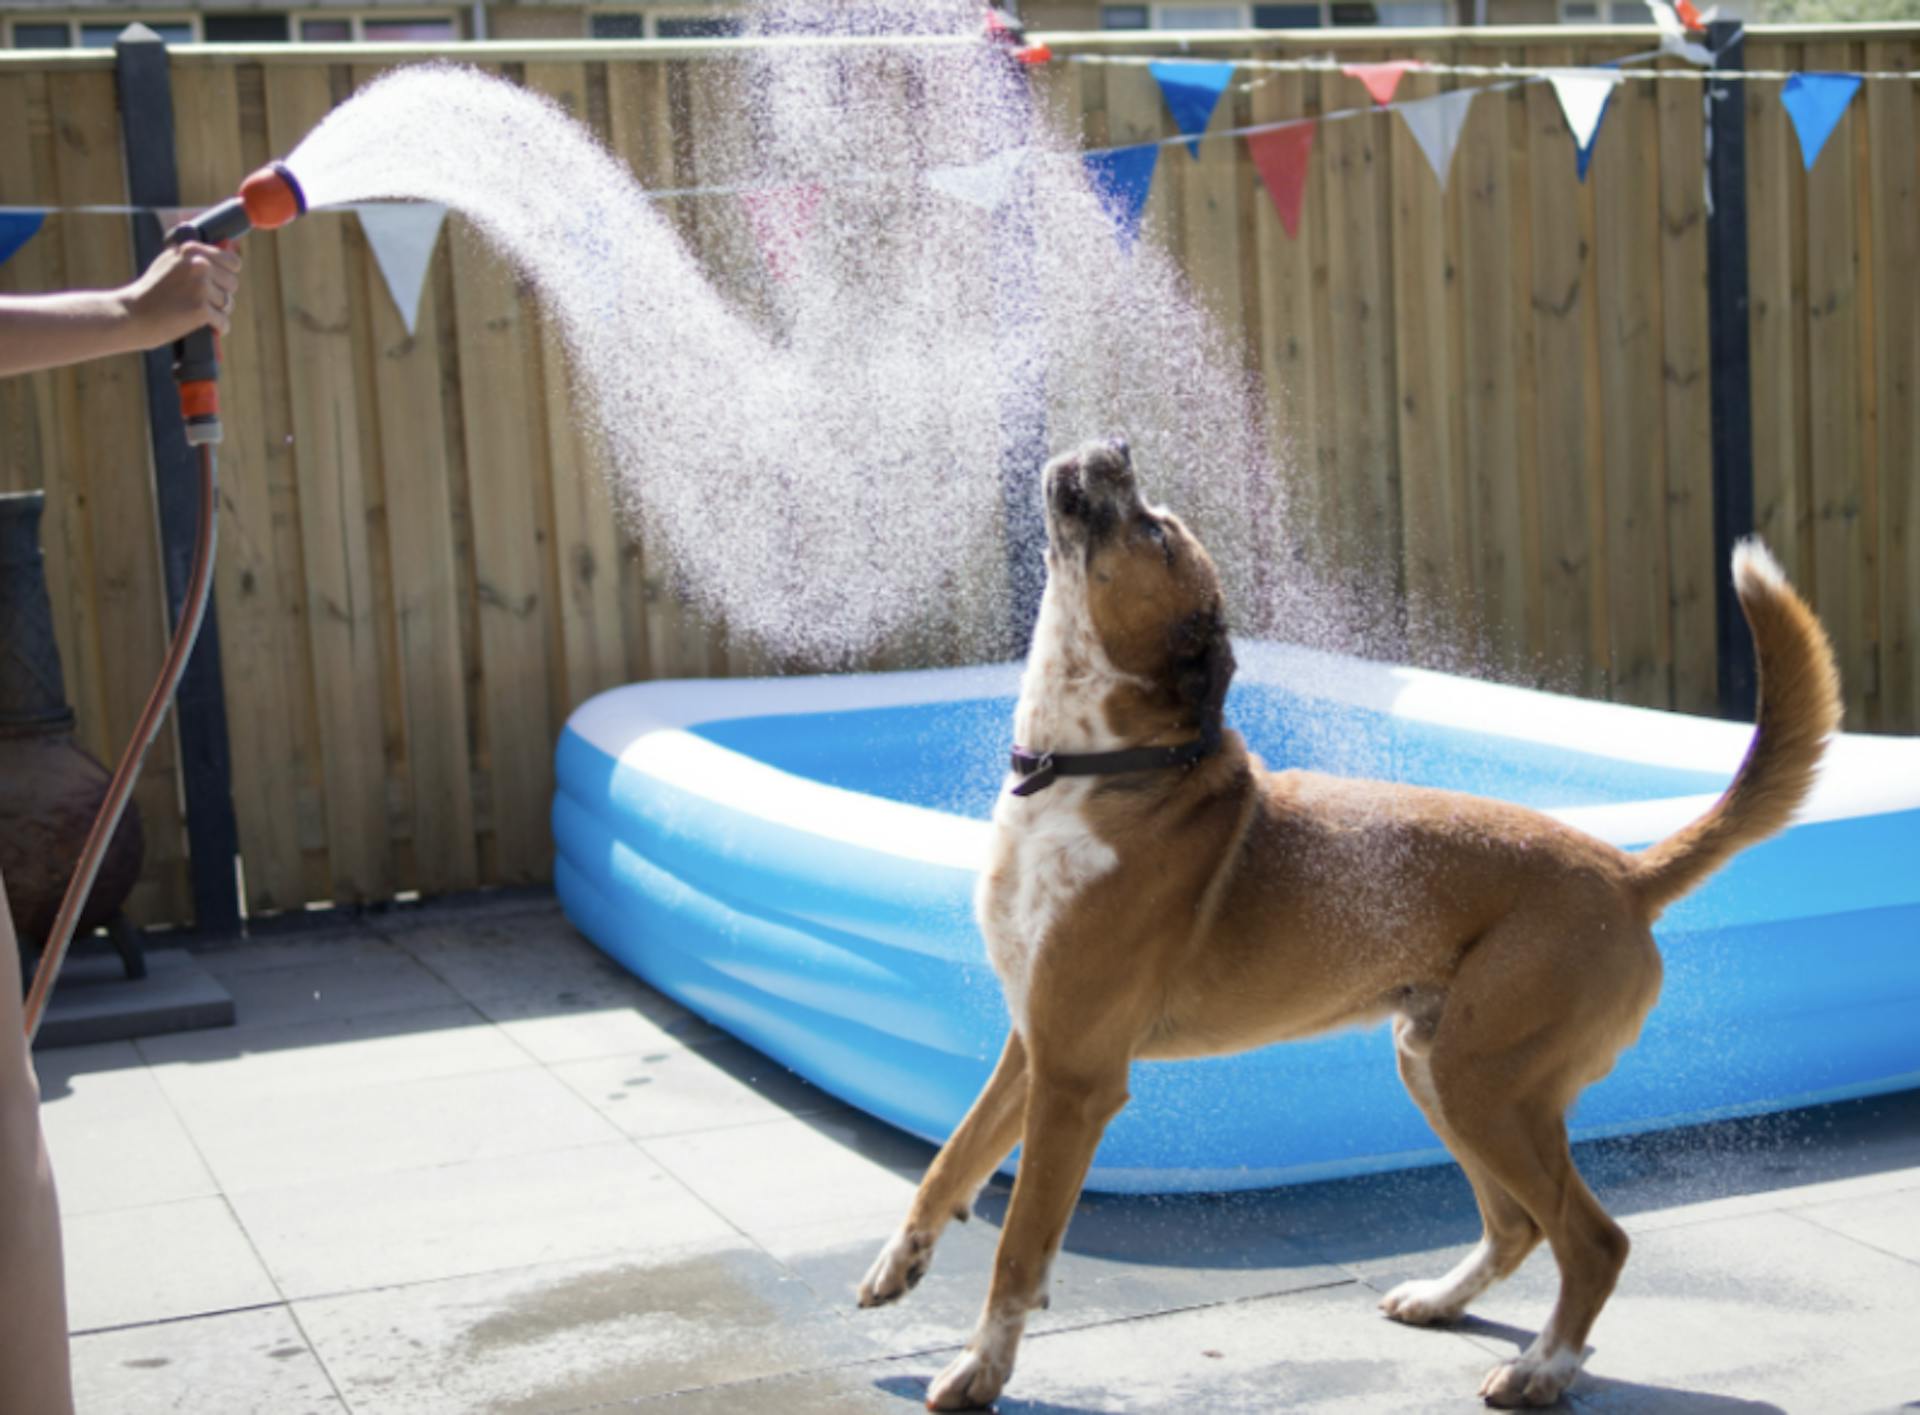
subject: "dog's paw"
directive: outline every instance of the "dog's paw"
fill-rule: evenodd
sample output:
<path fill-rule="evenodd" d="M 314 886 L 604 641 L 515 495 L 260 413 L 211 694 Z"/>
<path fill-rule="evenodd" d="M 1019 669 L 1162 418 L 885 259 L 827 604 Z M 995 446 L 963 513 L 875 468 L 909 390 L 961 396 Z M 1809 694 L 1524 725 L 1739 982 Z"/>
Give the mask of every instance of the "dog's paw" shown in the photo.
<path fill-rule="evenodd" d="M 1549 1406 L 1557 1403 L 1580 1368 L 1581 1356 L 1567 1351 L 1543 1358 L 1530 1351 L 1492 1369 L 1481 1384 L 1480 1395 L 1488 1405 L 1504 1409 Z"/>
<path fill-rule="evenodd" d="M 1420 1326 L 1450 1323 L 1460 1316 L 1466 1305 L 1457 1284 L 1441 1280 L 1412 1280 L 1399 1284 L 1380 1300 L 1378 1307 L 1389 1318 L 1406 1324 Z"/>
<path fill-rule="evenodd" d="M 858 1305 L 863 1308 L 880 1306 L 897 1300 L 918 1283 L 930 1266 L 934 1243 L 933 1235 L 903 1225 L 881 1251 L 857 1290 Z"/>
<path fill-rule="evenodd" d="M 931 1411 L 986 1409 L 998 1397 L 1011 1373 L 1011 1362 L 995 1360 L 969 1347 L 929 1386 L 925 1401 L 926 1408 Z"/>

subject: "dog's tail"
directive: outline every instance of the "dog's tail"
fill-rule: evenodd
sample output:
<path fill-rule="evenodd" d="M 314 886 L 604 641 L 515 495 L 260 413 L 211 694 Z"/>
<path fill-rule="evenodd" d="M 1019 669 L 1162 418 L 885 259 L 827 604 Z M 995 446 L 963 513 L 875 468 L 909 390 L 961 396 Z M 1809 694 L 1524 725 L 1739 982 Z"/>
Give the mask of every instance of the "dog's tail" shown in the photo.
<path fill-rule="evenodd" d="M 1731 562 L 1736 591 L 1752 633 L 1758 661 L 1759 698 L 1756 730 L 1744 760 L 1729 788 L 1706 814 L 1636 857 L 1634 878 L 1640 900 L 1650 921 L 1741 850 L 1781 830 L 1810 791 L 1829 736 L 1838 728 L 1842 712 L 1838 673 L 1827 635 L 1813 613 L 1788 582 L 1777 562 L 1756 537 L 1738 544 Z"/>

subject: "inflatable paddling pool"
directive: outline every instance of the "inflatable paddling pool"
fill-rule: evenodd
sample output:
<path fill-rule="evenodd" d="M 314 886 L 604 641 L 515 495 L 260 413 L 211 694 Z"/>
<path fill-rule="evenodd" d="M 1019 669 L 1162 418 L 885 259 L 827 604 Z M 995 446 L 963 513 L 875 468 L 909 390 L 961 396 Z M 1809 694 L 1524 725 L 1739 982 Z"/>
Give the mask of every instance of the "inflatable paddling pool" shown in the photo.
<path fill-rule="evenodd" d="M 1019 668 L 1007 667 L 822 678 L 644 683 L 599 695 L 574 713 L 558 745 L 556 888 L 569 918 L 604 950 L 648 982 L 850 1104 L 934 1142 L 950 1134 L 986 1077 L 1005 1037 L 1006 1011 L 971 916 L 971 889 L 1004 773 Z M 1920 739 L 1836 739 L 1817 790 L 1793 829 L 1745 853 L 1660 921 L 1666 986 L 1639 1042 L 1573 1112 L 1576 1136 L 1622 1134 L 1920 1086 Z M 1270 767 L 1305 766 L 1462 789 L 1526 803 L 1626 848 L 1643 847 L 1701 813 L 1730 780 L 1751 736 L 1747 726 L 1597 703 L 1245 642 L 1226 717 Z M 1095 1188 L 1139 1192 L 1242 1189 L 1438 1162 L 1446 1155 L 1398 1081 L 1384 1024 L 1228 1058 L 1135 1065 L 1132 1102 L 1109 1127 L 1088 1183 Z"/>

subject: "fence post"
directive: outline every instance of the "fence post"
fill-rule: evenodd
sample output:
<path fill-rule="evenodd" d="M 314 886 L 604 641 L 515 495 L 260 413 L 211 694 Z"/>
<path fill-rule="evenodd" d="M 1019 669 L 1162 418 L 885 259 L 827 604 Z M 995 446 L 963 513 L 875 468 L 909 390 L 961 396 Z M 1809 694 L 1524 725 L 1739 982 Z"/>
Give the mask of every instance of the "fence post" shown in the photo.
<path fill-rule="evenodd" d="M 1729 564 L 1734 542 L 1754 529 L 1752 387 L 1749 318 L 1749 268 L 1743 80 L 1714 78 L 1707 83 L 1706 118 L 1709 214 L 1707 266 L 1711 373 L 1710 386 L 1718 703 L 1722 716 L 1751 720 L 1757 704 L 1752 639 L 1729 577 Z M 1715 70 L 1744 68 L 1744 33 L 1740 21 L 1714 21 L 1707 32 Z"/>
<path fill-rule="evenodd" d="M 236 876 L 237 834 L 231 794 L 231 769 L 216 604 L 210 600 L 201 634 L 181 680 L 175 707 L 189 847 L 195 928 L 202 933 L 229 934 L 240 930 L 240 907 Z M 166 45 L 151 29 L 135 22 L 116 38 L 116 67 L 130 203 L 137 207 L 172 207 L 179 201 L 169 60 Z M 167 347 L 143 355 L 165 589 L 169 624 L 179 621 L 191 568 L 197 524 L 197 464 L 185 437 Z M 161 218 L 144 210 L 131 217 L 136 266 L 143 271 L 164 247 Z"/>

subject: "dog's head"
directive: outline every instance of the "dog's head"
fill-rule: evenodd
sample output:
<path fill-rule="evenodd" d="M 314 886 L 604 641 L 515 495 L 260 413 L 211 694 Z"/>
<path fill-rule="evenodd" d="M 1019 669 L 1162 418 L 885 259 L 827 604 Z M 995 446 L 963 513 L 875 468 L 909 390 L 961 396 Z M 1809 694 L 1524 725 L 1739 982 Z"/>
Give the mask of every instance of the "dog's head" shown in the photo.
<path fill-rule="evenodd" d="M 1127 711 L 1169 717 L 1164 725 L 1191 728 L 1216 726 L 1235 665 L 1229 642 L 1219 576 L 1209 554 L 1177 516 L 1143 498 L 1125 439 L 1090 442 L 1047 463 L 1043 477 L 1048 537 L 1049 594 L 1084 596 L 1083 618 L 1113 667 L 1145 685 Z"/>

